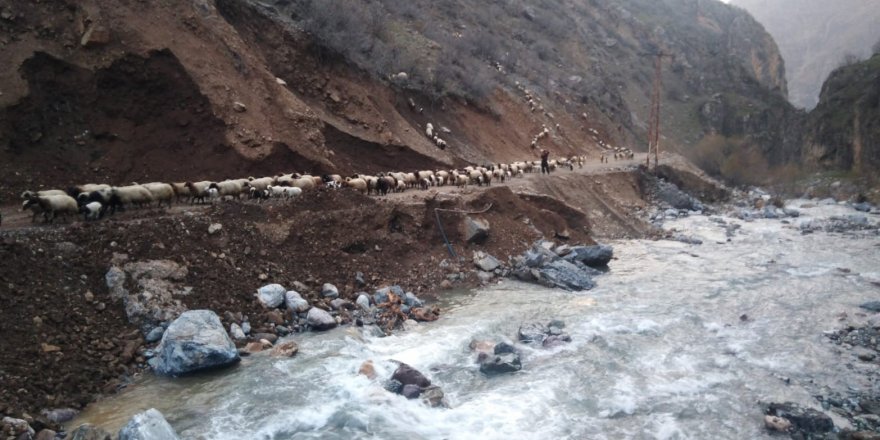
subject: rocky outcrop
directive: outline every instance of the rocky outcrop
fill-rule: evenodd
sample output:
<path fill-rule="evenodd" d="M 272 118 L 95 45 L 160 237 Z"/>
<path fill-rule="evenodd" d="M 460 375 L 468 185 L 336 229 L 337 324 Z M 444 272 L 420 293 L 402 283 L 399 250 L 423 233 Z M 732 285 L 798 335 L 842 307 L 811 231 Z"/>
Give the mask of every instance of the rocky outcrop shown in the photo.
<path fill-rule="evenodd" d="M 207 310 L 195 310 L 184 313 L 169 326 L 156 350 L 156 356 L 149 361 L 151 367 L 159 374 L 175 376 L 199 371 L 227 366 L 237 363 L 240 359 L 234 344 L 227 334 L 219 318 L 214 312 Z"/>
<path fill-rule="evenodd" d="M 179 440 L 178 436 L 174 430 L 158 410 L 152 408 L 144 412 L 137 414 L 131 418 L 127 424 L 121 429 L 118 436 L 119 440 Z"/>
<path fill-rule="evenodd" d="M 613 249 L 609 246 L 565 246 L 555 247 L 552 242 L 541 241 L 536 243 L 522 256 L 517 259 L 511 272 L 513 276 L 522 281 L 537 283 L 549 287 L 558 288 L 571 291 L 580 291 L 592 289 L 595 285 L 592 277 L 601 273 L 592 266 L 605 268 L 613 255 Z"/>
<path fill-rule="evenodd" d="M 152 260 L 123 263 L 127 256 L 117 255 L 116 259 L 120 264 L 112 266 L 105 276 L 105 280 L 112 297 L 121 301 L 130 322 L 138 326 L 145 336 L 162 327 L 186 310 L 180 299 L 190 293 L 191 288 L 181 285 L 185 280 L 188 273 L 187 269 L 170 260 Z"/>

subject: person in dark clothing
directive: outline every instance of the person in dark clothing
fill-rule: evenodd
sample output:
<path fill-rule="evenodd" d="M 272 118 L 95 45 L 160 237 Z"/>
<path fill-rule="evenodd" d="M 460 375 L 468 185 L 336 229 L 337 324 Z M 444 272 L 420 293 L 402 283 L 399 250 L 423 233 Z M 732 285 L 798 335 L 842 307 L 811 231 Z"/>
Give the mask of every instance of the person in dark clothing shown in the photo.
<path fill-rule="evenodd" d="M 541 152 L 541 170 L 542 174 L 547 173 L 545 174 L 550 174 L 549 162 L 548 161 L 550 152 L 544 148 Z"/>

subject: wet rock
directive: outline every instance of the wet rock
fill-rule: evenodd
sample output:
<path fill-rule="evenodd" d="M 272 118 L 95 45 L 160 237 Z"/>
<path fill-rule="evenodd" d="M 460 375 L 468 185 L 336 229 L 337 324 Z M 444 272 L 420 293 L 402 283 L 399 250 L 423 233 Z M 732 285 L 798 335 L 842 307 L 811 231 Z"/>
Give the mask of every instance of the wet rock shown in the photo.
<path fill-rule="evenodd" d="M 356 303 L 361 309 L 365 311 L 369 311 L 370 309 L 370 300 L 368 295 L 364 294 L 360 294 L 356 299 Z"/>
<path fill-rule="evenodd" d="M 295 355 L 298 351 L 298 345 L 295 341 L 287 340 L 279 343 L 273 347 L 270 353 L 272 356 L 279 357 L 291 357 Z"/>
<path fill-rule="evenodd" d="M 799 405 L 792 403 L 771 403 L 766 411 L 766 415 L 779 417 L 790 421 L 794 429 L 807 434 L 811 434 L 829 432 L 834 429 L 834 424 L 830 417 L 823 413 L 813 409 L 800 407 Z"/>
<path fill-rule="evenodd" d="M 236 323 L 232 323 L 230 326 L 230 337 L 234 340 L 240 341 L 246 339 L 246 336 L 242 328 Z"/>
<path fill-rule="evenodd" d="M 436 321 L 439 317 L 439 310 L 435 307 L 429 307 L 427 308 L 423 307 L 421 308 L 413 308 L 410 313 L 411 317 L 415 320 L 421 322 L 431 322 Z"/>
<path fill-rule="evenodd" d="M 386 390 L 395 394 L 401 394 L 404 385 L 399 381 L 394 379 L 390 379 L 383 382 L 383 388 Z"/>
<path fill-rule="evenodd" d="M 29 425 L 27 421 L 10 417 L 3 417 L 0 421 L 0 438 L 5 438 L 8 436 L 12 436 L 12 438 L 16 438 L 20 435 L 25 435 L 29 438 L 34 435 L 34 430 Z"/>
<path fill-rule="evenodd" d="M 489 356 L 480 363 L 480 371 L 485 375 L 490 376 L 520 371 L 522 368 L 521 360 L 519 355 L 515 353 L 506 353 L 504 354 Z"/>
<path fill-rule="evenodd" d="M 580 246 L 572 247 L 570 253 L 564 257 L 568 261 L 577 261 L 587 266 L 597 268 L 605 268 L 613 256 L 613 247 L 605 245 L 596 245 L 594 246 Z"/>
<path fill-rule="evenodd" d="M 491 272 L 487 272 L 483 271 L 479 270 L 481 271 L 477 271 L 477 277 L 479 280 L 481 284 L 487 284 L 492 281 L 495 275 Z"/>
<path fill-rule="evenodd" d="M 528 343 L 541 343 L 549 332 L 548 327 L 538 323 L 528 323 L 521 326 L 518 331 L 518 337 L 521 342 Z"/>
<path fill-rule="evenodd" d="M 463 221 L 463 236 L 468 243 L 481 244 L 485 243 L 489 236 L 490 229 L 488 220 L 466 216 Z"/>
<path fill-rule="evenodd" d="M 871 212 L 872 208 L 871 204 L 865 203 L 857 203 L 852 205 L 853 209 L 857 211 L 864 212 L 866 213 Z"/>
<path fill-rule="evenodd" d="M 424 304 L 416 295 L 411 292 L 406 292 L 404 302 L 407 306 L 415 308 L 422 307 Z"/>
<path fill-rule="evenodd" d="M 156 349 L 157 355 L 149 361 L 152 368 L 159 374 L 175 376 L 203 370 L 231 365 L 236 363 L 240 360 L 234 344 L 227 334 L 218 316 L 210 310 L 195 310 L 184 313 L 171 324 L 164 334 L 162 340 Z"/>
<path fill-rule="evenodd" d="M 504 342 L 502 342 L 495 345 L 493 349 L 493 353 L 497 355 L 511 353 L 516 354 L 517 352 L 516 348 L 512 345 Z"/>
<path fill-rule="evenodd" d="M 800 211 L 796 209 L 790 208 L 786 208 L 782 210 L 784 211 L 783 212 L 786 217 L 794 218 L 798 218 L 800 215 Z"/>
<path fill-rule="evenodd" d="M 545 265 L 537 269 L 540 275 L 539 281 L 546 285 L 571 291 L 580 291 L 592 289 L 595 285 L 589 273 L 568 261 L 562 260 L 558 260 Z"/>
<path fill-rule="evenodd" d="M 494 257 L 490 255 L 483 252 L 475 252 L 473 259 L 474 265 L 482 271 L 491 272 L 500 267 L 501 263 Z"/>
<path fill-rule="evenodd" d="M 375 304 L 382 304 L 388 302 L 389 298 L 389 293 L 392 293 L 397 296 L 402 298 L 405 297 L 405 292 L 400 286 L 394 285 L 395 286 L 384 287 L 375 291 L 374 296 L 374 300 Z"/>
<path fill-rule="evenodd" d="M 415 399 L 419 397 L 421 393 L 421 389 L 419 386 L 411 384 L 405 384 L 401 390 L 401 394 L 408 399 Z"/>
<path fill-rule="evenodd" d="M 692 245 L 702 245 L 703 241 L 700 239 L 695 237 L 682 234 L 675 234 L 672 239 L 679 242 Z"/>
<path fill-rule="evenodd" d="M 365 376 L 369 379 L 374 380 L 377 376 L 377 372 L 376 374 L 374 363 L 370 360 L 366 360 L 360 367 L 358 373 Z"/>
<path fill-rule="evenodd" d="M 570 336 L 566 334 L 559 335 L 551 335 L 546 337 L 542 342 L 542 347 L 549 348 L 571 342 Z"/>
<path fill-rule="evenodd" d="M 791 429 L 792 425 L 790 421 L 784 418 L 768 415 L 764 415 L 764 421 L 765 427 L 769 430 L 779 432 L 787 432 Z"/>
<path fill-rule="evenodd" d="M 861 303 L 859 307 L 866 310 L 877 313 L 880 313 L 880 301 L 871 301 L 862 304 Z"/>
<path fill-rule="evenodd" d="M 308 312 L 307 317 L 307 323 L 314 330 L 322 331 L 331 329 L 337 326 L 336 320 L 326 311 L 316 307 L 312 307 Z"/>
<path fill-rule="evenodd" d="M 259 288 L 257 292 L 257 298 L 264 307 L 272 309 L 279 307 L 284 303 L 286 290 L 284 287 L 278 284 L 270 284 Z"/>
<path fill-rule="evenodd" d="M 285 302 L 287 309 L 295 313 L 303 313 L 309 310 L 310 306 L 307 300 L 306 300 L 296 291 L 287 291 L 285 294 Z"/>
<path fill-rule="evenodd" d="M 334 299 L 339 297 L 339 291 L 335 285 L 329 283 L 325 283 L 322 287 L 322 296 L 325 298 Z"/>
<path fill-rule="evenodd" d="M 420 372 L 414 368 L 404 363 L 400 363 L 398 367 L 392 375 L 392 379 L 397 381 L 404 385 L 415 385 L 422 388 L 427 387 L 431 385 L 431 381 Z"/>
<path fill-rule="evenodd" d="M 426 388 L 421 391 L 421 398 L 424 403 L 429 406 L 435 408 L 440 407 L 444 407 L 444 408 L 449 406 L 445 398 L 445 394 L 440 387 L 436 386 L 431 386 Z"/>
<path fill-rule="evenodd" d="M 119 440 L 178 440 L 179 438 L 174 430 L 158 410 L 151 408 L 151 409 L 133 416 L 125 426 L 119 432 Z"/>
<path fill-rule="evenodd" d="M 239 351 L 243 355 L 249 355 L 258 353 L 264 351 L 264 345 L 260 342 L 249 342 Z"/>
<path fill-rule="evenodd" d="M 101 428 L 90 424 L 82 424 L 68 435 L 67 440 L 111 440 L 111 435 Z"/>

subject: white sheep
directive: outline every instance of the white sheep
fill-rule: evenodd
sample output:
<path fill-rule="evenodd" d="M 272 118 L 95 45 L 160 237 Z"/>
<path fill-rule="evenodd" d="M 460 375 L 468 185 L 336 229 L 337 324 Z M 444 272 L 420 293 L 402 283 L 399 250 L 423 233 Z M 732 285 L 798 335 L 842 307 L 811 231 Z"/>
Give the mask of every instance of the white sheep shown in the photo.
<path fill-rule="evenodd" d="M 67 191 L 60 190 L 56 190 L 44 190 L 33 192 L 35 191 L 24 191 L 21 195 L 21 199 L 25 200 L 36 197 L 40 196 L 63 195 L 68 195 Z"/>
<path fill-rule="evenodd" d="M 23 204 L 23 209 L 29 207 L 28 203 L 32 204 L 37 203 L 44 213 L 44 220 L 51 223 L 59 214 L 68 219 L 71 214 L 76 215 L 79 211 L 79 207 L 75 199 L 67 195 L 52 195 L 50 196 L 40 196 L 30 199 Z"/>
<path fill-rule="evenodd" d="M 36 197 L 32 198 L 29 198 L 22 203 L 21 211 L 32 210 L 32 223 L 35 223 L 38 215 L 43 214 L 45 219 L 45 213 L 40 204 L 35 201 Z"/>
<path fill-rule="evenodd" d="M 100 219 L 103 215 L 104 207 L 100 202 L 94 201 L 86 204 L 81 207 L 79 212 L 83 214 L 86 221 L 91 220 L 96 220 Z"/>
<path fill-rule="evenodd" d="M 125 205 L 131 204 L 140 207 L 144 205 L 149 205 L 153 200 L 152 194 L 144 187 L 140 185 L 129 185 L 131 186 L 113 187 L 112 190 L 110 205 L 114 212 L 117 207 L 125 208 Z"/>
<path fill-rule="evenodd" d="M 163 201 L 170 207 L 175 196 L 174 188 L 170 184 L 159 182 L 152 182 L 141 185 L 151 193 L 153 200 L 157 201 L 160 208 Z"/>
<path fill-rule="evenodd" d="M 191 198 L 190 203 L 192 204 L 198 201 L 204 203 L 206 199 L 207 195 L 207 191 L 210 186 L 213 182 L 209 181 L 201 181 L 199 182 L 186 182 L 185 187 L 189 190 Z"/>
<path fill-rule="evenodd" d="M 209 185 L 209 189 L 213 188 L 218 190 L 218 196 L 222 198 L 227 196 L 238 199 L 243 191 L 243 185 L 241 181 L 235 180 L 224 180 L 226 181 L 216 182 Z"/>
<path fill-rule="evenodd" d="M 352 188 L 362 193 L 368 193 L 368 186 L 367 181 L 362 178 L 353 178 L 349 177 L 345 179 L 344 186 Z"/>

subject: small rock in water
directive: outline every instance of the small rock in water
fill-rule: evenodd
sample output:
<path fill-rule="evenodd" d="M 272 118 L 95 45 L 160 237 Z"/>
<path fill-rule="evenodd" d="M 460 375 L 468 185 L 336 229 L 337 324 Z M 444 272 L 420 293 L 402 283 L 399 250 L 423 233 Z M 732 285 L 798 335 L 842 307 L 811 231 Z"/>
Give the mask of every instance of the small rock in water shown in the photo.
<path fill-rule="evenodd" d="M 210 310 L 195 310 L 185 312 L 172 322 L 165 332 L 159 345 L 156 349 L 157 356 L 149 360 L 154 371 L 160 374 L 174 376 L 206 369 L 230 365 L 239 362 L 239 356 L 232 341 L 229 337 L 218 316 Z"/>
<path fill-rule="evenodd" d="M 375 379 L 377 376 L 373 362 L 370 360 L 366 360 L 360 367 L 358 373 L 365 376 L 369 379 Z"/>
<path fill-rule="evenodd" d="M 872 301 L 861 304 L 859 307 L 866 310 L 873 312 L 880 312 L 880 301 Z"/>
<path fill-rule="evenodd" d="M 515 353 L 507 353 L 499 355 L 489 356 L 480 363 L 480 371 L 486 375 L 489 376 L 520 371 L 522 368 L 521 360 L 519 355 Z"/>
<path fill-rule="evenodd" d="M 430 386 L 421 391 L 421 398 L 424 403 L 429 406 L 434 408 L 439 407 L 447 407 L 449 406 L 445 399 L 445 395 L 441 388 L 437 386 Z"/>
<path fill-rule="evenodd" d="M 395 394 L 400 394 L 402 390 L 404 385 L 400 381 L 393 379 L 389 379 L 383 383 L 383 388 L 386 390 Z"/>
<path fill-rule="evenodd" d="M 766 412 L 767 415 L 779 417 L 787 420 L 793 425 L 794 429 L 808 435 L 829 432 L 835 428 L 832 419 L 825 414 L 814 409 L 801 407 L 793 403 L 771 403 Z"/>
<path fill-rule="evenodd" d="M 277 357 L 291 357 L 295 355 L 298 351 L 298 345 L 296 342 L 288 340 L 289 341 L 284 341 L 273 347 L 270 354 Z"/>
<path fill-rule="evenodd" d="M 421 393 L 421 389 L 419 386 L 411 384 L 405 384 L 402 389 L 401 394 L 408 399 L 414 399 L 418 398 Z"/>
<path fill-rule="evenodd" d="M 509 353 L 516 354 L 517 352 L 516 348 L 512 345 L 504 342 L 502 342 L 495 345 L 493 349 L 494 354 L 498 355 L 503 354 L 507 354 Z"/>
<path fill-rule="evenodd" d="M 69 440 L 111 440 L 111 435 L 101 428 L 90 424 L 82 424 L 70 433 L 66 439 Z"/>
<path fill-rule="evenodd" d="M 780 432 L 788 432 L 792 426 L 791 422 L 784 418 L 770 415 L 766 415 L 764 418 L 764 423 L 766 428 L 773 431 Z"/>

